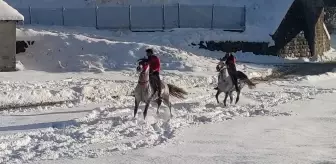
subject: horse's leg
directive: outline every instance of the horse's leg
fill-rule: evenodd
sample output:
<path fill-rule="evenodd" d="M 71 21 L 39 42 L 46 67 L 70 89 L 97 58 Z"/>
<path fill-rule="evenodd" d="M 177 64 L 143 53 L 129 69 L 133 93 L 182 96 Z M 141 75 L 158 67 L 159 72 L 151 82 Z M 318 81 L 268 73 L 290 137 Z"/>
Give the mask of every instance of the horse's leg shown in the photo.
<path fill-rule="evenodd" d="M 146 102 L 145 108 L 143 113 L 144 117 L 144 120 L 146 118 L 148 109 L 151 101 L 152 101 L 153 98 L 156 92 L 153 92 Z"/>
<path fill-rule="evenodd" d="M 145 107 L 143 114 L 144 116 L 144 121 L 147 115 L 147 113 L 150 103 L 150 101 L 147 101 Z"/>
<path fill-rule="evenodd" d="M 157 106 L 158 104 L 157 111 L 157 116 L 159 113 L 159 109 L 162 103 L 162 99 L 158 99 L 156 100 L 157 102 Z"/>
<path fill-rule="evenodd" d="M 239 100 L 240 96 L 240 91 L 241 90 L 237 91 L 237 95 L 235 103 L 236 105 Z"/>
<path fill-rule="evenodd" d="M 219 102 L 218 98 L 221 92 L 219 91 L 221 90 L 217 90 L 217 92 L 215 96 L 218 104 L 219 104 Z"/>
<path fill-rule="evenodd" d="M 135 103 L 134 112 L 134 118 L 136 116 L 140 102 L 135 99 Z"/>
<path fill-rule="evenodd" d="M 167 105 L 170 111 L 171 118 L 172 116 L 173 118 L 172 111 L 172 105 L 169 99 L 169 97 L 165 97 L 164 100 L 163 100 L 165 105 Z"/>
<path fill-rule="evenodd" d="M 230 100 L 230 104 L 232 104 L 233 100 L 233 93 L 232 90 L 229 94 Z"/>
<path fill-rule="evenodd" d="M 227 106 L 226 103 L 229 93 L 230 92 L 226 92 L 225 95 L 224 102 L 224 106 Z"/>
<path fill-rule="evenodd" d="M 173 117 L 172 110 L 172 105 L 170 101 L 169 100 L 168 105 L 170 112 L 171 119 Z"/>

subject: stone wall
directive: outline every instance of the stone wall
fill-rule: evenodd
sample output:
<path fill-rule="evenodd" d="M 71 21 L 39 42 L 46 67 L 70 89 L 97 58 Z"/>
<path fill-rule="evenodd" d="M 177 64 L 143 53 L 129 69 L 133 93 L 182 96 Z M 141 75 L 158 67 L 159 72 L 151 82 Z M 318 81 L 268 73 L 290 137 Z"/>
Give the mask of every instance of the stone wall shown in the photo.
<path fill-rule="evenodd" d="M 275 45 L 269 48 L 269 54 L 272 54 L 284 57 L 310 57 L 311 53 L 310 48 L 314 46 L 309 44 L 308 39 L 312 35 L 309 35 L 309 30 L 306 25 L 307 23 L 305 19 L 304 11 L 302 7 L 302 3 L 299 1 L 295 1 L 292 5 L 285 16 L 276 32 L 272 35 Z"/>
<path fill-rule="evenodd" d="M 327 31 L 324 30 L 324 6 L 323 8 L 324 3 L 323 0 L 300 0 L 303 6 L 306 21 L 306 25 L 308 28 L 307 35 L 308 33 L 308 42 L 310 45 L 312 56 L 324 55 L 322 53 L 330 49 L 330 41 L 327 37 Z"/>
<path fill-rule="evenodd" d="M 270 53 L 279 55 L 285 57 L 285 56 L 292 57 L 312 57 L 317 55 L 321 55 L 330 49 L 330 41 L 327 32 L 324 27 L 324 8 L 319 6 L 324 3 L 319 0 L 314 1 L 308 0 L 296 0 L 292 5 L 289 10 L 279 27 L 275 34 L 272 36 L 275 42 L 275 46 L 270 48 Z"/>
<path fill-rule="evenodd" d="M 319 11 L 318 12 L 317 14 L 319 15 L 317 19 L 317 21 L 315 25 L 315 50 L 314 54 L 317 55 L 323 55 L 323 53 L 329 50 L 330 50 L 331 43 L 330 42 L 330 38 L 328 38 L 328 35 L 326 29 L 325 31 L 324 22 L 324 10 L 323 8 L 319 8 L 315 10 Z"/>
<path fill-rule="evenodd" d="M 307 39 L 305 38 L 304 33 L 302 30 L 301 32 L 282 48 L 281 47 L 278 53 L 280 57 L 310 57 L 311 55 L 311 54 Z"/>

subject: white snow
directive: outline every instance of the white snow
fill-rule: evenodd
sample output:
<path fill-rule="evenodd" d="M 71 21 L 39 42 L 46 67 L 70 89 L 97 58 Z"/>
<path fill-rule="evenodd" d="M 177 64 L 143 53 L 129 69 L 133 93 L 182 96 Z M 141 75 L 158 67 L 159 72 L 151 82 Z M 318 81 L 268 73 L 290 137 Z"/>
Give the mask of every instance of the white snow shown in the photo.
<path fill-rule="evenodd" d="M 203 124 L 183 129 L 179 131 L 177 136 L 166 144 L 150 148 L 141 149 L 122 153 L 115 152 L 110 155 L 97 158 L 85 159 L 67 159 L 56 161 L 48 161 L 43 163 L 48 164 L 59 164 L 64 163 L 71 164 L 84 163 L 82 164 L 103 163 L 124 163 L 145 164 L 160 163 L 164 164 L 173 163 L 198 164 L 205 163 L 272 163 L 276 164 L 289 163 L 335 163 L 335 141 L 334 137 L 336 132 L 335 123 L 335 114 L 334 106 L 336 105 L 334 99 L 336 93 L 331 93 L 314 97 L 314 99 L 300 101 L 279 105 L 273 108 L 274 110 L 285 111 L 294 111 L 298 115 L 276 117 L 268 116 L 261 117 L 239 118 L 221 123 L 207 124 Z M 328 83 L 334 83 L 331 79 Z"/>
<path fill-rule="evenodd" d="M 10 20 L 19 21 L 23 21 L 24 19 L 23 15 L 21 14 L 15 9 L 6 3 L 5 1 L 1 0 L 0 1 L 0 20 Z"/>
<path fill-rule="evenodd" d="M 223 56 L 223 52 L 211 52 L 190 45 L 203 37 L 225 36 L 225 32 L 198 30 L 187 30 L 157 33 L 130 33 L 126 31 L 100 31 L 90 28 L 72 28 L 27 26 L 18 30 L 18 36 L 25 40 L 36 40 L 35 44 L 28 47 L 27 52 L 16 55 L 21 72 L 0 72 L 0 102 L 1 106 L 0 137 L 0 163 L 149 163 L 232 163 L 253 161 L 255 163 L 310 163 L 323 160 L 332 161 L 332 137 L 335 133 L 334 129 L 320 127 L 332 127 L 333 122 L 320 124 L 320 120 L 333 120 L 331 99 L 323 98 L 324 94 L 331 94 L 328 98 L 333 97 L 336 91 L 334 80 L 336 76 L 331 73 L 258 83 L 255 91 L 244 87 L 239 103 L 226 107 L 216 103 L 213 88 L 216 84 L 217 77 L 215 67 L 219 57 Z M 183 88 L 189 92 L 186 100 L 179 100 L 172 98 L 174 118 L 169 119 L 169 112 L 165 106 L 161 107 L 160 114 L 156 115 L 156 104 L 151 105 L 146 122 L 142 117 L 143 104 L 137 117 L 133 118 L 134 97 L 130 96 L 137 82 L 137 75 L 134 69 L 136 60 L 145 55 L 144 48 L 152 47 L 161 60 L 163 68 L 162 76 L 164 81 Z M 260 65 L 262 63 L 290 63 L 296 60 L 238 52 L 237 68 L 251 77 L 259 77 L 271 74 L 274 66 Z M 309 154 L 314 149 L 320 156 Z M 324 137 L 310 137 L 319 133 Z M 322 101 L 312 100 L 321 96 Z M 256 150 L 258 154 L 253 155 L 252 150 Z M 301 102 L 307 110 L 303 110 Z M 309 155 L 315 158 L 304 157 Z M 319 131 L 313 132 L 318 127 Z M 252 62 L 259 64 L 245 63 Z"/>

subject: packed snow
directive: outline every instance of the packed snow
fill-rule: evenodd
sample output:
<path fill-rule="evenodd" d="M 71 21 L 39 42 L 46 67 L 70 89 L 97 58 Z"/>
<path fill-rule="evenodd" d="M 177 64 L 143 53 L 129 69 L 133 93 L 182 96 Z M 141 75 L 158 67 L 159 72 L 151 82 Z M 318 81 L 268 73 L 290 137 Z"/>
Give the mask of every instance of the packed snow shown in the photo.
<path fill-rule="evenodd" d="M 24 19 L 23 15 L 21 14 L 15 9 L 6 3 L 5 1 L 1 0 L 0 1 L 0 20 L 8 20 L 23 21 Z"/>
<path fill-rule="evenodd" d="M 297 115 L 303 118 L 302 111 L 289 105 L 300 101 L 306 102 L 326 94 L 333 94 L 336 90 L 334 84 L 324 82 L 336 78 L 332 72 L 324 74 L 269 81 L 257 81 L 257 88 L 252 90 L 244 87 L 239 103 L 225 107 L 221 104 L 217 104 L 214 96 L 217 79 L 215 68 L 218 58 L 223 56 L 223 52 L 212 52 L 190 45 L 213 32 L 180 30 L 156 33 L 132 33 L 125 31 L 96 30 L 91 28 L 72 28 L 24 26 L 17 30 L 18 39 L 27 40 L 36 40 L 35 44 L 29 46 L 26 52 L 16 55 L 21 72 L 1 72 L 0 83 L 1 120 L 0 125 L 0 163 L 129 163 L 132 155 L 141 156 L 134 163 L 153 163 L 168 160 L 161 163 L 170 163 L 172 157 L 174 162 L 200 163 L 216 155 L 215 151 L 224 152 L 235 152 L 230 154 L 222 153 L 218 161 L 241 162 L 243 158 L 260 164 L 263 160 L 245 155 L 251 149 L 257 147 L 261 155 L 268 150 L 274 153 L 279 149 L 271 150 L 267 147 L 257 146 L 261 141 L 255 144 L 247 144 L 248 150 L 242 150 L 244 146 L 232 146 L 227 149 L 215 147 L 206 153 L 199 150 L 207 147 L 203 144 L 196 149 L 197 145 L 188 153 L 180 153 L 177 157 L 173 152 L 189 149 L 177 143 L 184 142 L 197 143 L 199 139 L 188 137 L 194 129 L 205 128 L 204 133 L 216 133 L 213 128 L 222 128 L 217 132 L 225 136 L 220 142 L 226 139 L 228 143 L 237 143 L 236 136 L 244 140 L 245 133 L 251 134 L 249 139 L 260 140 L 259 133 L 253 131 L 252 126 L 261 131 L 268 128 L 272 128 L 272 124 L 266 126 L 268 118 L 280 119 L 274 125 L 282 125 L 281 122 L 296 119 Z M 161 75 L 164 81 L 183 88 L 189 93 L 186 100 L 172 99 L 174 117 L 170 119 L 167 107 L 163 106 L 156 116 L 156 104 L 150 107 L 147 119 L 143 121 L 142 106 L 137 117 L 133 118 L 134 97 L 131 96 L 139 75 L 135 72 L 136 60 L 144 56 L 145 48 L 152 48 L 162 61 L 163 71 Z M 265 77 L 274 71 L 275 66 L 262 65 L 259 63 L 291 63 L 300 59 L 289 59 L 238 52 L 237 56 L 238 60 L 237 68 L 251 77 Z M 315 159 L 333 160 L 321 150 L 321 157 Z M 265 159 L 271 163 L 280 159 L 270 155 Z M 213 142 L 218 139 L 210 136 L 209 140 L 202 140 L 201 143 Z M 158 155 L 145 153 L 154 151 L 165 152 Z M 290 106 L 285 109 L 280 108 L 281 104 Z M 248 130 L 244 125 L 252 123 Z M 330 138 L 332 132 L 324 134 Z M 156 156 L 154 161 L 150 160 L 152 156 Z M 191 156 L 199 158 L 185 159 Z M 217 163 L 213 159 L 209 163 Z M 310 121 L 311 126 L 316 122 Z M 330 51 L 331 56 L 336 54 Z M 287 118 L 278 116 L 291 116 Z M 293 153 L 298 152 L 294 148 Z"/>

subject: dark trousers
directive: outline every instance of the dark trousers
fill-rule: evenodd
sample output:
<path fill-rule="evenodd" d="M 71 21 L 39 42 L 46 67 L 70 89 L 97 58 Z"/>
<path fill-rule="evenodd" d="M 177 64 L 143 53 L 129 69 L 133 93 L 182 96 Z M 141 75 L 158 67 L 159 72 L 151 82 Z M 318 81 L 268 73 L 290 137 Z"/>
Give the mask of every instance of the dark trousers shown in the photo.
<path fill-rule="evenodd" d="M 155 71 L 157 72 L 152 72 L 151 75 L 151 79 L 150 77 L 151 84 L 155 92 L 159 92 L 158 93 L 159 98 L 161 98 L 161 92 L 162 88 L 161 85 L 161 81 L 160 77 L 159 72 Z"/>
<path fill-rule="evenodd" d="M 234 64 L 230 64 L 229 66 L 228 64 L 228 72 L 233 82 L 233 83 L 235 86 L 236 91 L 239 91 L 238 82 L 237 72 L 236 68 Z"/>

